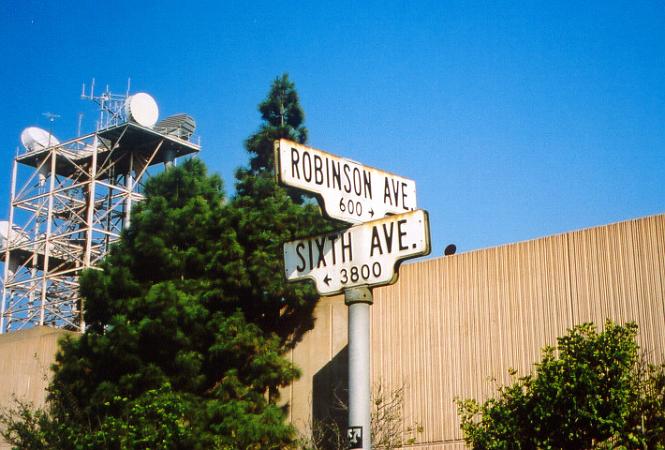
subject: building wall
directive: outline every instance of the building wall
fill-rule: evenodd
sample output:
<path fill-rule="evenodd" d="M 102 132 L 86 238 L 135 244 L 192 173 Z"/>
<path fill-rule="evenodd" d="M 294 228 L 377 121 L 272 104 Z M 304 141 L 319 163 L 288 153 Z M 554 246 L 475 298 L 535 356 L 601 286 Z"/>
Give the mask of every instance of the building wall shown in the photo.
<path fill-rule="evenodd" d="M 77 334 L 72 332 L 42 326 L 0 335 L 0 408 L 4 409 L 13 407 L 14 398 L 24 401 L 30 402 L 36 407 L 43 407 L 45 400 L 45 391 L 51 375 L 50 367 L 54 363 L 59 339 L 68 334 Z M 0 439 L 0 450 L 11 448 Z"/>
<path fill-rule="evenodd" d="M 407 426 L 421 425 L 423 430 L 413 448 L 435 450 L 463 449 L 454 397 L 483 399 L 494 392 L 497 385 L 509 383 L 508 369 L 513 368 L 522 373 L 529 371 L 544 345 L 555 343 L 557 337 L 576 324 L 591 321 L 602 324 L 607 317 L 622 322 L 633 320 L 640 325 L 640 344 L 653 361 L 662 361 L 665 350 L 665 214 L 530 241 L 402 265 L 399 282 L 392 286 L 374 289 L 374 304 L 371 308 L 371 357 L 373 386 L 381 385 L 385 393 L 404 386 L 403 415 Z M 314 419 L 330 415 L 345 416 L 345 412 L 334 408 L 335 403 L 346 401 L 347 372 L 347 309 L 341 296 L 320 299 L 316 312 L 316 324 L 289 356 L 303 371 L 303 377 L 282 391 L 284 401 L 290 404 L 290 419 L 304 434 Z M 58 339 L 70 332 L 44 327 L 0 335 L 0 407 L 9 406 L 13 395 L 41 407 Z"/>
<path fill-rule="evenodd" d="M 407 426 L 421 425 L 423 430 L 413 448 L 436 450 L 464 449 L 454 401 L 455 397 L 483 399 L 494 393 L 497 385 L 510 383 L 509 368 L 526 374 L 538 359 L 543 345 L 552 344 L 572 326 L 589 321 L 602 325 L 606 319 L 637 322 L 640 328 L 639 343 L 650 359 L 662 362 L 665 351 L 665 214 L 488 249 L 433 259 L 401 266 L 399 282 L 392 286 L 374 289 L 374 304 L 371 308 L 371 372 L 373 387 L 381 385 L 385 393 L 404 386 L 403 415 Z M 292 360 L 303 369 L 303 377 L 283 392 L 284 401 L 290 404 L 291 421 L 304 432 L 314 419 L 325 417 L 335 397 L 343 399 L 347 376 L 346 337 L 346 309 L 342 296 L 322 299 L 316 308 L 316 326 L 291 353 Z"/>

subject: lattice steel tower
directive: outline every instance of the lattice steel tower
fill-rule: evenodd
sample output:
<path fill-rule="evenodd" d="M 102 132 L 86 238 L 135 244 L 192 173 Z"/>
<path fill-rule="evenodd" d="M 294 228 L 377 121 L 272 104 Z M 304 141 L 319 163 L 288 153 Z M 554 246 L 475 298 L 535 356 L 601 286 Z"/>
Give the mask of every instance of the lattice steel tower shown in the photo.
<path fill-rule="evenodd" d="M 0 321 L 0 333 L 41 325 L 78 330 L 84 330 L 82 300 L 79 295 L 78 277 L 82 269 L 95 267 L 119 238 L 121 230 L 129 224 L 132 204 L 142 199 L 142 186 L 149 173 L 149 169 L 161 164 L 169 165 L 178 157 L 198 152 L 201 147 L 190 140 L 196 125 L 190 115 L 180 114 L 157 122 L 158 110 L 155 101 L 147 94 L 116 96 L 107 91 L 96 98 L 92 87 L 88 96 L 84 91 L 82 96 L 99 104 L 100 115 L 96 131 L 62 143 L 46 131 L 35 127 L 24 129 L 21 138 L 25 151 L 17 155 L 13 164 L 8 221 L 0 221 L 0 256 L 4 264 Z"/>

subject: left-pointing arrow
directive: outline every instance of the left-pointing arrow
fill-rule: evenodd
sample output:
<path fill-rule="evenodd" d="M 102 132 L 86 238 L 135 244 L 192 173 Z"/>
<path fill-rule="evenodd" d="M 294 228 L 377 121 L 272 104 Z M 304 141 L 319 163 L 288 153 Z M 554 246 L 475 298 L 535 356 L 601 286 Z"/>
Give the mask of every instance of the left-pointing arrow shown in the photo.
<path fill-rule="evenodd" d="M 325 277 L 323 280 L 328 287 L 329 285 L 329 284 L 331 280 L 331 279 L 327 273 Z"/>

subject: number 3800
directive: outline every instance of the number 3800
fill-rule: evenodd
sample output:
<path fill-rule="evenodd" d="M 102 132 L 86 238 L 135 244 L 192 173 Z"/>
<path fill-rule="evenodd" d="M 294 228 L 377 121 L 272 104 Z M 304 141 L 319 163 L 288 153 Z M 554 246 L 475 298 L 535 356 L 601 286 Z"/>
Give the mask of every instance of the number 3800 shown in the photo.
<path fill-rule="evenodd" d="M 375 278 L 380 276 L 382 271 L 381 263 L 375 261 L 372 265 L 364 264 L 360 266 L 353 266 L 349 268 L 342 268 L 340 271 L 340 279 L 343 284 L 350 282 L 354 283 L 360 280 L 367 280 L 371 276 Z"/>

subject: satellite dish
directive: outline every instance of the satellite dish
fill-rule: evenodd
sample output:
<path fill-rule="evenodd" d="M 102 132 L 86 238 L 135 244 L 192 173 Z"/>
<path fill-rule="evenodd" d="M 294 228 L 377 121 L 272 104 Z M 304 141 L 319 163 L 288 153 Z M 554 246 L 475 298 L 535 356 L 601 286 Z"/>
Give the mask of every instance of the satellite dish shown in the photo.
<path fill-rule="evenodd" d="M 168 135 L 175 136 L 182 139 L 187 140 L 192 136 L 196 128 L 195 120 L 191 116 L 181 113 L 167 117 L 155 124 L 154 128 L 155 130 Z"/>
<path fill-rule="evenodd" d="M 60 144 L 58 139 L 46 130 L 36 127 L 28 127 L 23 130 L 20 137 L 22 144 L 26 149 L 29 152 L 40 150 L 56 145 Z"/>
<path fill-rule="evenodd" d="M 151 128 L 157 121 L 159 113 L 158 107 L 153 97 L 146 93 L 137 93 L 127 98 L 124 107 L 125 113 L 127 120 L 131 120 L 145 127 Z"/>
<path fill-rule="evenodd" d="M 4 242 L 9 239 L 9 222 L 7 221 L 0 221 L 0 249 L 5 247 L 4 246 Z"/>

